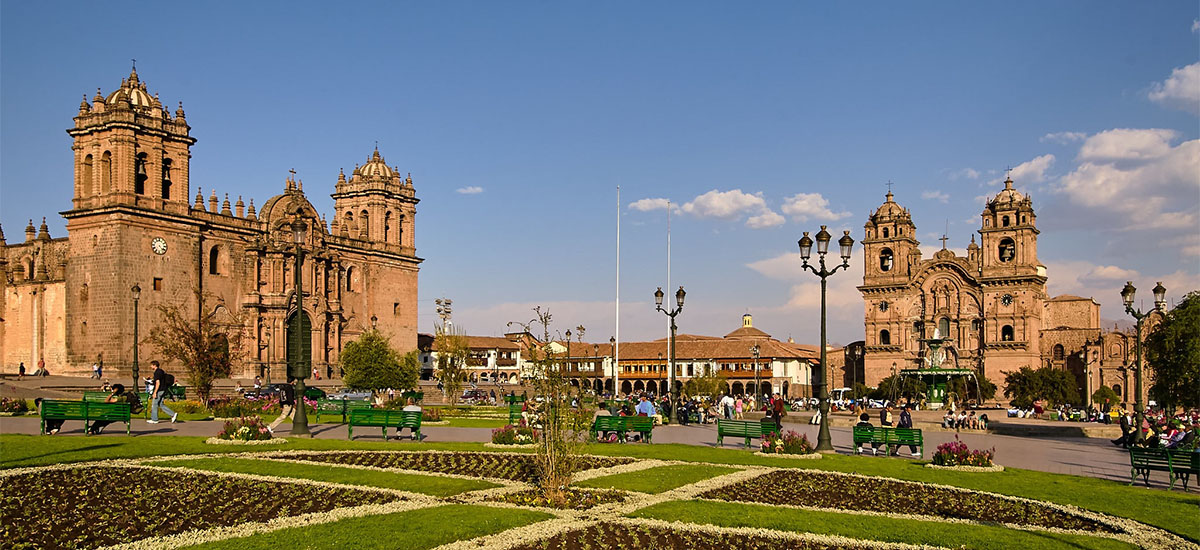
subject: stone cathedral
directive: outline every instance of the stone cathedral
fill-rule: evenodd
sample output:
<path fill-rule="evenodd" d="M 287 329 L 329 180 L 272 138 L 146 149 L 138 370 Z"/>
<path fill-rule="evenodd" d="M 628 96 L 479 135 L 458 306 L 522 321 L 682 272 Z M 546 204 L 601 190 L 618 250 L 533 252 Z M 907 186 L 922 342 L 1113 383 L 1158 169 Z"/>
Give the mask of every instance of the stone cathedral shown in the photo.
<path fill-rule="evenodd" d="M 952 338 L 946 368 L 979 368 L 994 382 L 1002 382 L 1004 372 L 1041 366 L 1040 340 L 1046 301 L 1046 269 L 1038 261 L 1036 218 L 1031 199 L 1014 189 L 1012 179 L 1004 181 L 1005 188 L 987 203 L 981 215 L 980 243 L 973 235 L 964 258 L 943 247 L 930 258 L 923 258 L 910 212 L 896 203 L 890 190 L 884 203 L 867 220 L 863 242 L 865 259 L 863 285 L 859 287 L 865 301 L 865 347 L 864 368 L 867 384 L 874 385 L 897 370 L 920 367 L 925 351 L 918 339 L 939 336 Z"/>
<path fill-rule="evenodd" d="M 284 179 L 281 193 L 268 199 L 256 210 L 253 199 L 206 196 L 189 179 L 193 138 L 181 104 L 172 115 L 133 70 L 113 93 L 83 99 L 68 134 L 73 138 L 74 177 L 71 207 L 60 214 L 67 220 L 67 236 L 51 237 L 44 220 L 36 231 L 30 219 L 23 242 L 8 244 L 0 234 L 0 357 L 7 372 L 23 361 L 31 373 L 42 358 L 51 374 L 90 374 L 93 361 L 103 360 L 106 379 L 128 378 L 132 361 L 135 309 L 131 288 L 139 286 L 138 319 L 142 339 L 159 321 L 158 306 L 174 304 L 200 315 L 196 290 L 213 296 L 206 307 L 240 312 L 248 324 L 244 354 L 234 366 L 234 377 L 269 373 L 280 382 L 285 372 L 289 326 L 303 326 L 300 342 L 311 343 L 311 362 L 324 378 L 346 344 L 374 325 L 401 351 L 416 349 L 418 268 L 414 237 L 416 197 L 411 177 L 388 165 L 377 149 L 349 177 L 340 172 L 333 187 L 335 211 L 328 220 L 314 209 L 294 173 Z M 303 222 L 301 280 L 303 303 L 300 322 L 294 325 L 296 244 L 292 226 L 297 220 Z M 158 351 L 144 342 L 139 349 L 143 375 Z M 49 185 L 48 194 L 66 186 Z"/>

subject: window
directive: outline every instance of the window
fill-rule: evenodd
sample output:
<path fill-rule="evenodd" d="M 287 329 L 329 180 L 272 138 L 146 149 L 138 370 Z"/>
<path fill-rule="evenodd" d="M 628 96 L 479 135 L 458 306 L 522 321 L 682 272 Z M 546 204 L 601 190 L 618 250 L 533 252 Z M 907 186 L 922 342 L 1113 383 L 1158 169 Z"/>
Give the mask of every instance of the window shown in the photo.
<path fill-rule="evenodd" d="M 218 265 L 219 257 L 219 246 L 214 245 L 210 250 L 208 261 L 209 261 L 209 275 L 219 275 L 219 269 Z"/>
<path fill-rule="evenodd" d="M 152 289 L 155 291 L 159 291 L 163 290 L 163 278 L 159 277 L 154 277 L 152 284 Z"/>
<path fill-rule="evenodd" d="M 81 194 L 91 194 L 93 191 L 93 158 L 90 154 L 85 157 L 83 162 L 81 178 Z"/>
<path fill-rule="evenodd" d="M 882 236 L 885 238 L 887 238 L 889 236 L 889 232 L 888 228 L 884 227 L 883 230 Z"/>
<path fill-rule="evenodd" d="M 938 329 L 939 327 L 940 336 L 944 338 L 949 337 L 950 329 L 950 319 L 944 317 L 939 320 Z"/>
<path fill-rule="evenodd" d="M 1010 219 L 1008 215 L 1002 217 L 1001 223 L 1002 227 L 1008 227 L 1010 224 Z"/>
<path fill-rule="evenodd" d="M 399 315 L 400 313 L 400 303 L 396 302 L 393 306 L 393 314 L 395 315 Z"/>
<path fill-rule="evenodd" d="M 101 194 L 105 194 L 109 193 L 111 189 L 112 171 L 112 157 L 111 152 L 105 151 L 102 155 L 100 163 L 100 176 L 101 180 L 100 185 L 100 190 Z"/>
<path fill-rule="evenodd" d="M 1056 344 L 1053 349 L 1053 361 L 1062 361 L 1064 358 L 1064 348 L 1062 344 Z"/>
<path fill-rule="evenodd" d="M 1011 238 L 1007 238 L 1002 239 L 998 248 L 998 257 L 1001 262 L 1011 262 L 1015 257 L 1015 243 Z"/>
<path fill-rule="evenodd" d="M 890 271 L 893 265 L 893 254 L 890 248 L 885 248 L 880 252 L 879 259 L 879 269 L 884 272 Z"/>
<path fill-rule="evenodd" d="M 879 345 L 890 345 L 890 334 L 888 330 L 881 330 L 879 336 Z"/>
<path fill-rule="evenodd" d="M 353 292 L 356 286 L 354 283 L 354 280 L 357 275 L 356 271 L 353 266 L 346 268 L 345 281 L 345 287 L 347 292 Z"/>
<path fill-rule="evenodd" d="M 392 216 L 392 211 L 386 211 L 384 219 L 383 235 L 383 239 L 386 243 L 389 241 L 391 232 Z"/>
<path fill-rule="evenodd" d="M 1001 332 L 1001 341 L 1005 342 L 1009 342 L 1014 341 L 1014 333 L 1012 325 L 1003 325 Z"/>

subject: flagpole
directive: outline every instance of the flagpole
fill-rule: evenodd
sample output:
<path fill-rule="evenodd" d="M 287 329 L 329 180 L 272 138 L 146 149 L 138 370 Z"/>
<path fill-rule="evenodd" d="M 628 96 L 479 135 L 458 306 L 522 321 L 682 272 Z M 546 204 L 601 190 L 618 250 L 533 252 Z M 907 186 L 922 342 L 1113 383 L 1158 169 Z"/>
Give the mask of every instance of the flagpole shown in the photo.
<path fill-rule="evenodd" d="M 667 205 L 667 260 L 666 287 L 668 292 L 670 292 L 671 286 L 671 225 L 670 221 L 671 217 L 671 203 L 668 198 Z M 674 319 L 668 319 L 667 326 L 667 345 L 668 371 L 669 376 L 672 367 L 670 359 L 672 356 L 672 340 L 670 337 L 670 326 Z M 668 388 L 667 395 L 670 395 L 670 391 L 674 388 Z M 670 375 L 667 379 L 671 379 Z"/>
<path fill-rule="evenodd" d="M 620 317 L 620 213 L 621 209 L 620 196 L 620 186 L 618 185 L 616 189 L 617 206 L 616 213 L 616 271 L 615 278 L 616 284 L 614 344 L 613 349 L 613 395 L 618 396 L 620 391 L 619 368 L 619 347 L 620 337 L 619 333 Z"/>

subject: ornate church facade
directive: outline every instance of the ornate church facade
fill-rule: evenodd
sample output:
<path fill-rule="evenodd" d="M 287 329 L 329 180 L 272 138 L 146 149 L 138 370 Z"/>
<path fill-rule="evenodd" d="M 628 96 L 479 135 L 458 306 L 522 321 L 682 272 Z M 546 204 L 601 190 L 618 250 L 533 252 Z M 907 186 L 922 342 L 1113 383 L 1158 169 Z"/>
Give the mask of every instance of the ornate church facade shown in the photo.
<path fill-rule="evenodd" d="M 1051 298 L 1046 293 L 1047 271 L 1037 258 L 1038 231 L 1032 199 L 1015 189 L 1011 179 L 1006 179 L 1004 189 L 987 202 L 981 214 L 978 243 L 973 234 L 964 258 L 943 246 L 930 258 L 923 258 L 911 213 L 897 203 L 889 190 L 882 205 L 867 219 L 863 241 L 865 257 L 863 284 L 858 287 L 864 298 L 864 338 L 860 362 L 866 385 L 874 386 L 899 370 L 923 367 L 927 349 L 922 340 L 935 337 L 949 338 L 944 368 L 974 368 L 1000 387 L 997 398 L 1003 397 L 1004 374 L 1026 367 L 1037 369 L 1046 366 L 1068 370 L 1076 377 L 1079 393 L 1089 395 L 1100 385 L 1110 386 L 1123 401 L 1133 401 L 1131 384 L 1134 360 L 1130 335 L 1118 330 L 1105 331 L 1100 328 L 1100 304 L 1093 299 L 1067 295 Z"/>
<path fill-rule="evenodd" d="M 60 214 L 67 220 L 67 237 L 51 238 L 44 220 L 38 232 L 29 221 L 24 242 L 7 244 L 0 232 L 0 354 L 6 370 L 23 362 L 31 373 L 40 359 L 53 374 L 88 374 L 92 363 L 101 359 L 113 379 L 127 376 L 133 357 L 135 317 L 143 337 L 161 321 L 159 306 L 174 305 L 198 318 L 201 312 L 197 292 L 211 296 L 204 306 L 239 314 L 246 322 L 245 354 L 235 363 L 234 376 L 273 373 L 276 380 L 284 377 L 290 326 L 297 326 L 300 343 L 311 344 L 311 362 L 322 375 L 337 362 L 344 345 L 374 325 L 400 350 L 416 349 L 418 259 L 414 239 L 416 197 L 411 177 L 402 177 L 398 168 L 388 166 L 377 149 L 348 177 L 339 173 L 334 188 L 335 211 L 328 224 L 304 195 L 302 180 L 287 176 L 282 191 L 255 208 L 254 201 L 219 199 L 214 189 L 207 198 L 189 179 L 192 138 L 182 105 L 171 114 L 133 71 L 113 93 L 83 100 L 68 134 L 73 137 L 74 173 L 72 207 Z M 296 249 L 302 250 L 300 268 L 303 309 L 296 324 Z M 156 350 L 144 343 L 139 347 L 142 364 L 155 357 Z M 299 246 L 292 227 L 303 225 Z M 141 289 L 136 312 L 132 287 Z"/>

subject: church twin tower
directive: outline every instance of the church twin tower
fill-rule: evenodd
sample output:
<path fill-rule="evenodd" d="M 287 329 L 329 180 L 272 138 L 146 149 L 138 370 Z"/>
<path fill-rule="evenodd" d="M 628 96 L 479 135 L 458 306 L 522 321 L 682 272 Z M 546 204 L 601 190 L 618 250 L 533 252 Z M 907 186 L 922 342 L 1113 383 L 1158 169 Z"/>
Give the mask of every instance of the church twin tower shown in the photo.
<path fill-rule="evenodd" d="M 12 278 L 0 283 L 0 307 L 9 321 L 0 326 L 0 358 L 6 366 L 24 362 L 28 367 L 43 358 L 54 373 L 89 373 L 92 361 L 103 360 L 115 379 L 125 377 L 132 361 L 134 309 L 131 287 L 139 286 L 140 337 L 160 322 L 158 306 L 182 305 L 193 316 L 202 313 L 196 290 L 213 296 L 204 306 L 242 315 L 251 329 L 244 356 L 234 368 L 235 377 L 270 373 L 282 380 L 290 342 L 302 341 L 312 354 L 312 364 L 322 372 L 337 362 L 342 346 L 373 326 L 385 333 L 399 350 L 416 348 L 417 277 L 421 260 L 416 255 L 414 234 L 416 197 L 411 178 L 388 166 L 377 149 L 348 177 L 340 172 L 334 186 L 334 212 L 328 224 L 304 195 L 303 183 L 292 175 L 285 179 L 282 193 L 266 200 L 257 211 L 253 200 L 220 201 L 214 188 L 208 198 L 190 180 L 191 146 L 195 143 L 181 103 L 172 114 L 133 70 L 114 92 L 82 101 L 73 125 L 74 178 L 72 208 L 62 214 L 67 221 L 68 239 L 27 239 L 26 243 L 4 246 L 0 260 L 19 267 Z M 306 329 L 303 334 L 288 333 L 295 312 L 295 248 L 292 223 L 304 222 L 302 275 Z M 142 363 L 156 357 L 157 350 L 141 347 Z M 51 263 L 39 276 L 35 266 Z"/>
<path fill-rule="evenodd" d="M 977 244 L 973 235 L 964 258 L 944 247 L 928 259 L 923 260 L 910 212 L 896 203 L 890 190 L 884 203 L 867 219 L 863 242 L 865 257 L 863 284 L 858 287 L 864 298 L 865 313 L 864 370 L 867 385 L 875 385 L 884 378 L 903 369 L 921 367 L 926 349 L 919 339 L 938 336 L 951 338 L 951 349 L 945 367 L 981 369 L 993 382 L 1002 380 L 1004 372 L 1040 365 L 1039 336 L 1046 293 L 1046 271 L 1038 261 L 1036 219 L 1031 200 L 1014 189 L 1012 179 L 1005 179 L 1005 188 L 987 203 L 981 215 L 980 240 Z"/>

